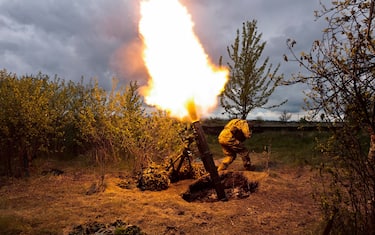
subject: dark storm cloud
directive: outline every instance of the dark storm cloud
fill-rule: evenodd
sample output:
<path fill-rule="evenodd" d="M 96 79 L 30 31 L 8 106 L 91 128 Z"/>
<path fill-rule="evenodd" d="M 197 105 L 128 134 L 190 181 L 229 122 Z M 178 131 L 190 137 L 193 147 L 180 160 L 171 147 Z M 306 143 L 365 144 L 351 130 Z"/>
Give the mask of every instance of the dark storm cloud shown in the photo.
<path fill-rule="evenodd" d="M 0 1 L 0 37 L 1 55 L 0 66 L 18 74 L 34 74 L 40 72 L 52 75 L 56 74 L 64 79 L 73 80 L 80 80 L 81 76 L 88 78 L 98 78 L 102 86 L 109 87 L 111 77 L 115 75 L 110 66 L 111 59 L 116 50 L 123 44 L 132 40 L 136 35 L 135 27 L 136 19 L 132 5 L 121 1 L 66 1 Z"/>
<path fill-rule="evenodd" d="M 40 72 L 53 76 L 56 74 L 64 79 L 78 81 L 82 76 L 86 78 L 97 78 L 102 86 L 109 89 L 113 75 L 123 81 L 137 80 L 145 83 L 146 73 L 140 57 L 141 43 L 137 30 L 137 26 L 139 19 L 139 0 L 48 0 L 0 0 L 0 69 L 4 68 L 11 72 L 19 74 L 34 74 Z M 297 42 L 297 51 L 308 51 L 313 41 L 321 36 L 321 26 L 314 21 L 313 12 L 318 8 L 318 0 L 236 0 L 232 1 L 222 0 L 181 0 L 187 7 L 195 23 L 195 31 L 212 61 L 216 64 L 221 56 L 227 56 L 226 48 L 232 44 L 236 35 L 236 30 L 242 28 L 242 22 L 257 20 L 258 32 L 263 34 L 262 39 L 267 42 L 264 56 L 270 57 L 270 61 L 274 66 L 280 63 L 280 73 L 289 76 L 298 69 L 297 65 L 283 62 L 282 55 L 288 53 L 285 42 L 287 38 L 295 38 Z M 270 99 L 271 104 L 285 98 L 289 100 L 288 104 L 275 110 L 279 112 L 283 110 L 298 113 L 302 104 L 304 87 L 280 87 Z M 255 111 L 253 116 L 262 115 L 261 111 Z"/>
<path fill-rule="evenodd" d="M 322 34 L 322 30 L 324 26 L 320 21 L 317 22 L 313 20 L 304 19 L 300 21 L 299 25 L 284 27 L 283 31 L 267 40 L 267 42 L 264 54 L 270 57 L 271 62 L 275 65 L 280 63 L 280 70 L 286 79 L 290 79 L 293 74 L 302 73 L 309 73 L 301 67 L 296 62 L 288 61 L 289 62 L 284 61 L 283 55 L 285 55 L 291 59 L 291 54 L 286 45 L 286 40 L 289 39 L 296 40 L 296 44 L 294 50 L 297 56 L 303 51 L 307 53 L 310 49 L 314 40 L 320 39 Z M 294 118 L 300 117 L 304 116 L 301 109 L 304 105 L 305 94 L 302 92 L 309 89 L 306 85 L 300 84 L 298 85 L 278 87 L 270 99 L 275 101 L 288 99 L 287 103 L 279 107 L 274 109 L 274 111 L 281 113 L 285 111 L 295 114 Z"/>
<path fill-rule="evenodd" d="M 268 57 L 274 68 L 280 63 L 279 74 L 283 73 L 285 78 L 290 78 L 293 73 L 298 73 L 300 68 L 297 64 L 290 62 L 286 63 L 283 59 L 284 54 L 290 55 L 286 45 L 286 39 L 291 38 L 297 41 L 296 49 L 297 54 L 303 51 L 309 51 L 313 41 L 321 37 L 322 24 L 315 21 L 314 10 L 320 9 L 318 0 L 290 0 L 276 1 L 254 0 L 250 1 L 246 0 L 238 0 L 229 2 L 224 0 L 208 0 L 204 1 L 197 0 L 185 1 L 191 12 L 192 16 L 196 24 L 195 29 L 206 50 L 210 55 L 214 63 L 223 55 L 224 61 L 228 60 L 226 48 L 233 44 L 238 28 L 241 32 L 243 22 L 257 20 L 258 33 L 262 35 L 262 40 L 267 43 L 262 57 Z M 271 118 L 269 110 L 263 110 L 257 109 L 248 116 L 251 118 L 269 118 L 278 119 L 278 115 L 284 111 L 290 112 L 294 114 L 295 118 L 303 116 L 301 108 L 304 104 L 304 97 L 303 90 L 309 89 L 304 85 L 295 85 L 293 86 L 277 88 L 269 100 L 269 105 L 277 104 L 284 99 L 289 101 L 278 108 L 273 109 L 273 115 Z"/>

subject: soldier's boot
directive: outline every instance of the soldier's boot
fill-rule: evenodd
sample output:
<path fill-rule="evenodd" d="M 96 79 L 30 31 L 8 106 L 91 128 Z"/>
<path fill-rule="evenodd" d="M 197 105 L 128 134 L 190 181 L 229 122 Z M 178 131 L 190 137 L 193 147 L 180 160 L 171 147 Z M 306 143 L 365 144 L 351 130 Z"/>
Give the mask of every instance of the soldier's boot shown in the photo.
<path fill-rule="evenodd" d="M 243 165 L 246 171 L 247 170 L 253 170 L 254 167 L 251 165 L 251 161 L 249 156 L 249 152 L 245 152 L 241 154 L 242 162 L 243 160 Z"/>
<path fill-rule="evenodd" d="M 217 169 L 217 171 L 219 171 L 226 170 L 231 163 L 233 162 L 233 158 L 229 156 L 225 157 Z"/>
<path fill-rule="evenodd" d="M 222 163 L 218 166 L 217 171 L 219 171 L 226 170 L 228 166 L 227 164 Z"/>

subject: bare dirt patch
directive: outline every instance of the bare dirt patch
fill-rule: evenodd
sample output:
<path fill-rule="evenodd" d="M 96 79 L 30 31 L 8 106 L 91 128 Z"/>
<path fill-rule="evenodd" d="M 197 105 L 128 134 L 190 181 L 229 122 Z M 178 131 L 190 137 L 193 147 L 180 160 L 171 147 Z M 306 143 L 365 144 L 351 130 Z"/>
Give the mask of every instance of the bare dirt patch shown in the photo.
<path fill-rule="evenodd" d="M 237 159 L 229 168 L 227 172 L 239 172 L 251 182 L 259 182 L 257 189 L 246 197 L 236 199 L 236 200 L 204 202 L 199 201 L 189 202 L 183 199 L 183 195 L 195 181 L 191 180 L 183 180 L 172 184 L 164 191 L 142 191 L 134 185 L 125 172 L 112 171 L 106 175 L 104 181 L 106 186 L 105 191 L 87 195 L 87 190 L 96 182 L 100 181 L 99 172 L 94 169 L 88 170 L 73 168 L 60 169 L 65 172 L 59 176 L 50 174 L 34 176 L 26 180 L 15 180 L 9 181 L 0 188 L 0 233 L 17 234 L 68 234 L 77 226 L 89 223 L 109 224 L 119 220 L 125 223 L 137 226 L 144 232 L 148 234 L 310 234 L 316 232 L 320 222 L 321 214 L 317 204 L 312 198 L 312 190 L 311 181 L 315 180 L 314 173 L 307 168 L 286 168 L 281 166 L 264 169 L 262 162 L 255 156 L 253 161 L 257 167 L 255 171 L 242 171 L 241 161 Z M 11 218 L 11 222 L 7 222 L 6 218 Z"/>

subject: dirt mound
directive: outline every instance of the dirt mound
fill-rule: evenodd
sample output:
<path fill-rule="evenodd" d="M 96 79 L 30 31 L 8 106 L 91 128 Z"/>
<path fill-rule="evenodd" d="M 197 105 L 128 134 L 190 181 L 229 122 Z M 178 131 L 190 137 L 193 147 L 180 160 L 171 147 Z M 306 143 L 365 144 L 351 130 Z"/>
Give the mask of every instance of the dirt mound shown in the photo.
<path fill-rule="evenodd" d="M 235 199 L 241 199 L 249 197 L 251 193 L 254 193 L 258 189 L 259 183 L 258 181 L 249 181 L 249 179 L 240 172 L 234 171 L 236 172 L 224 172 L 219 175 L 222 184 L 224 188 L 225 193 L 228 200 Z M 189 186 L 189 188 L 186 192 L 181 195 L 183 199 L 189 202 L 211 202 L 218 201 L 217 197 L 216 192 L 213 187 L 213 184 L 209 175 L 207 175 L 197 180 Z"/>

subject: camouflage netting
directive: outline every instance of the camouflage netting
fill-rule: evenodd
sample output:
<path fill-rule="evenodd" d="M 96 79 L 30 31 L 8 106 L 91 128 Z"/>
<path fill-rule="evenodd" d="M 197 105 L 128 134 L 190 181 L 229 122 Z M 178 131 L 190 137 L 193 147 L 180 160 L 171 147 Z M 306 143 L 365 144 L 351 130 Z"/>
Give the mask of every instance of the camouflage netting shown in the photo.
<path fill-rule="evenodd" d="M 183 163 L 179 171 L 176 171 L 174 166 L 171 166 L 167 159 L 164 163 L 160 164 L 152 163 L 141 173 L 138 179 L 137 186 L 139 188 L 142 190 L 159 191 L 164 190 L 168 188 L 170 184 L 184 179 L 198 179 L 203 175 L 207 174 L 202 164 L 197 163 L 193 163 L 190 165 L 187 161 Z"/>
<path fill-rule="evenodd" d="M 115 222 L 108 224 L 100 223 L 95 221 L 93 222 L 89 222 L 82 225 L 75 226 L 71 232 L 69 232 L 69 235 L 87 235 L 96 234 L 117 235 L 146 235 L 146 233 L 141 230 L 138 226 L 128 224 L 120 220 L 116 220 Z"/>
<path fill-rule="evenodd" d="M 151 163 L 149 167 L 144 170 L 143 171 L 140 176 L 137 183 L 137 187 L 143 190 L 159 191 L 164 190 L 168 188 L 170 183 L 169 174 L 169 173 L 166 169 L 166 167 L 162 165 L 158 165 L 155 163 Z"/>

